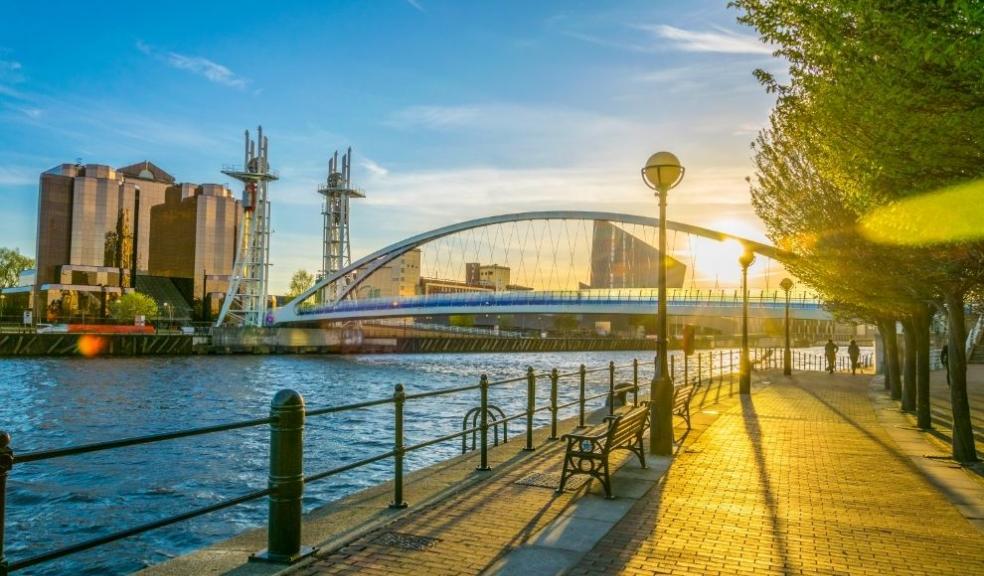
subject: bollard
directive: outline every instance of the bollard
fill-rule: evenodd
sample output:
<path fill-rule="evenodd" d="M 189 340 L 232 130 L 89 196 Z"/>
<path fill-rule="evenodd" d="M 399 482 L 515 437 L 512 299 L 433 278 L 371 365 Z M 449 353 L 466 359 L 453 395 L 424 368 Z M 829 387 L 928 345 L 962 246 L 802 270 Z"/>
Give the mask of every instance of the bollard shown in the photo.
<path fill-rule="evenodd" d="M 609 366 L 609 388 L 608 399 L 609 415 L 614 415 L 614 404 L 615 398 L 614 394 L 615 380 L 615 366 L 614 361 L 610 361 Z"/>
<path fill-rule="evenodd" d="M 275 419 L 270 428 L 270 463 L 268 487 L 273 491 L 269 497 L 268 533 L 267 549 L 251 556 L 252 560 L 275 563 L 292 563 L 312 553 L 311 548 L 301 547 L 301 522 L 304 479 L 303 472 L 303 434 L 305 415 L 304 400 L 298 392 L 285 388 L 276 394 L 271 403 L 270 416 Z"/>
<path fill-rule="evenodd" d="M 734 374 L 734 351 L 732 348 L 729 352 L 729 395 L 733 394 Z"/>
<path fill-rule="evenodd" d="M 527 399 L 526 422 L 526 446 L 522 449 L 525 451 L 530 451 L 534 450 L 533 441 L 533 419 L 535 407 L 535 393 L 536 377 L 532 367 L 528 367 L 527 374 Z"/>
<path fill-rule="evenodd" d="M 586 368 L 584 364 L 581 364 L 579 370 L 579 428 L 585 428 L 585 406 L 586 402 L 585 397 Z"/>
<path fill-rule="evenodd" d="M 394 394 L 394 498 L 389 507 L 398 509 L 407 507 L 407 503 L 403 497 L 403 474 L 404 452 L 404 429 L 403 422 L 405 398 L 406 395 L 402 384 L 396 384 Z"/>
<path fill-rule="evenodd" d="M 638 371 L 638 359 L 633 358 L 633 402 L 634 406 L 638 406 L 638 394 L 639 390 Z"/>
<path fill-rule="evenodd" d="M 481 446 L 480 451 L 480 464 L 476 469 L 480 471 L 490 471 L 491 467 L 488 464 L 487 452 L 488 412 L 488 392 L 489 386 L 488 379 L 486 374 L 482 374 L 480 378 L 480 400 L 481 404 L 480 411 L 481 416 L 480 431 Z"/>
<path fill-rule="evenodd" d="M 11 438 L 9 434 L 5 431 L 0 431 L 0 575 L 7 575 L 7 562 L 4 551 L 5 504 L 6 496 L 6 481 L 9 473 L 12 468 L 14 459 L 12 449 L 9 447 Z"/>
<path fill-rule="evenodd" d="M 551 382 L 550 397 L 551 425 L 551 433 L 549 439 L 552 440 L 557 440 L 557 422 L 558 410 L 557 406 L 558 384 L 559 376 L 557 368 L 551 370 L 550 378 Z"/>

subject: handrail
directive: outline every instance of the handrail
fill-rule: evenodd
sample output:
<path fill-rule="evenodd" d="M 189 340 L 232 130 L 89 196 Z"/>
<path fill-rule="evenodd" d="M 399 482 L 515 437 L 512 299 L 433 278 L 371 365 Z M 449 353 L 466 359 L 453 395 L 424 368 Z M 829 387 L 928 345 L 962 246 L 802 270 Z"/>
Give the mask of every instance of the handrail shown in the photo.
<path fill-rule="evenodd" d="M 302 431 L 304 418 L 385 405 L 395 405 L 397 412 L 397 446 L 392 450 L 317 473 L 299 477 L 301 484 L 314 482 L 389 458 L 395 458 L 398 472 L 398 495 L 402 495 L 402 456 L 407 452 L 421 449 L 480 431 L 491 424 L 485 421 L 479 426 L 404 446 L 402 440 L 402 406 L 405 401 L 476 390 L 483 386 L 500 385 L 544 377 L 561 378 L 615 370 L 637 365 L 637 360 L 629 364 L 616 365 L 612 362 L 600 368 L 560 374 L 555 371 L 537 376 L 530 367 L 526 375 L 489 383 L 483 376 L 483 384 L 451 387 L 405 395 L 401 385 L 394 396 L 341 405 L 305 409 L 298 393 L 289 392 L 298 398 L 299 404 L 285 407 L 294 409 L 293 415 L 273 406 L 269 417 L 253 419 L 135 437 L 15 454 L 7 445 L 7 435 L 0 431 L 0 535 L 3 531 L 6 476 L 14 465 L 156 442 L 239 429 L 267 424 L 271 425 L 271 467 L 279 457 L 274 454 L 274 436 L 281 430 L 291 429 L 291 418 L 300 418 L 300 428 L 292 428 L 298 433 Z M 2 545 L 3 540 L 0 536 L 0 571 L 10 572 L 52 560 L 267 496 L 275 495 L 281 490 L 290 490 L 288 486 L 275 485 L 272 467 L 269 487 L 181 513 L 5 564 Z M 581 399 L 561 405 L 556 404 L 556 394 L 552 395 L 550 404 L 537 407 L 532 402 L 526 411 L 511 417 L 492 420 L 492 427 L 525 416 L 530 424 L 534 414 L 550 410 L 555 420 L 558 410 L 578 404 L 593 400 L 608 396 L 610 391 L 584 398 L 582 377 Z M 273 502 L 271 504 L 270 531 L 274 530 Z M 292 456 L 300 466 L 302 461 L 299 453 Z M 286 391 L 281 391 L 274 399 L 274 404 Z M 482 451 L 487 449 L 484 435 Z M 403 498 L 396 498 L 397 505 Z"/>

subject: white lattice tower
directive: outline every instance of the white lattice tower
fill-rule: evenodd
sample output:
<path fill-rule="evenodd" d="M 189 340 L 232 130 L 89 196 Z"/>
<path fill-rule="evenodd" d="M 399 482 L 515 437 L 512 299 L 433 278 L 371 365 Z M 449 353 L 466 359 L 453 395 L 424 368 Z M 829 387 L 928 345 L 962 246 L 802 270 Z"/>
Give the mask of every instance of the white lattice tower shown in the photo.
<path fill-rule="evenodd" d="M 242 201 L 243 211 L 243 220 L 240 226 L 236 257 L 228 289 L 216 326 L 228 323 L 243 326 L 262 326 L 266 324 L 268 292 L 270 229 L 270 203 L 268 197 L 268 183 L 279 178 L 270 169 L 268 159 L 268 139 L 262 135 L 262 127 L 258 127 L 256 141 L 250 139 L 249 131 L 245 131 L 244 165 L 225 167 L 221 172 L 242 182 L 244 186 Z"/>
<path fill-rule="evenodd" d="M 340 166 L 337 150 L 329 161 L 329 172 L 325 184 L 320 185 L 317 192 L 323 196 L 323 262 L 319 278 L 333 274 L 349 266 L 351 262 L 349 204 L 351 198 L 365 198 L 364 193 L 351 187 L 351 147 L 341 158 Z M 325 287 L 319 296 L 322 302 L 334 302 L 340 292 L 353 279 L 344 278 Z"/>

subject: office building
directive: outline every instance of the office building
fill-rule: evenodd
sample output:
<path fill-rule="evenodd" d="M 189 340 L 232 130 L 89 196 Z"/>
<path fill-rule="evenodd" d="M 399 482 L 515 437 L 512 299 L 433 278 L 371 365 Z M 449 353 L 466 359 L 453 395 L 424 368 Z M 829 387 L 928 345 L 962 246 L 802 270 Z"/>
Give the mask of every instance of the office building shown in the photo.
<path fill-rule="evenodd" d="M 591 258 L 591 274 L 590 289 L 642 288 L 657 288 L 659 252 L 656 248 L 609 222 L 595 220 L 594 225 Z M 682 288 L 687 267 L 681 262 L 671 257 L 666 258 L 666 276 L 668 288 Z"/>

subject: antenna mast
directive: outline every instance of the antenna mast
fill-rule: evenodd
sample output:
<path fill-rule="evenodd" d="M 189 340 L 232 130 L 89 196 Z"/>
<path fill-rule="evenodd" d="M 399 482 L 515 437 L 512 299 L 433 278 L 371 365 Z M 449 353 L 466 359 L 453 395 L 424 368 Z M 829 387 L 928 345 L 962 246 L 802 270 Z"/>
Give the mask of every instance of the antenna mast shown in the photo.
<path fill-rule="evenodd" d="M 267 192 L 267 183 L 278 179 L 277 174 L 270 170 L 268 160 L 268 139 L 263 135 L 262 127 L 257 127 L 257 139 L 251 141 L 249 131 L 245 131 L 244 162 L 242 166 L 225 166 L 221 172 L 244 183 L 244 189 L 242 199 L 243 219 L 240 223 L 236 257 L 226 296 L 216 323 L 217 327 L 228 321 L 241 326 L 262 326 L 266 325 L 269 265 L 270 207 Z"/>

